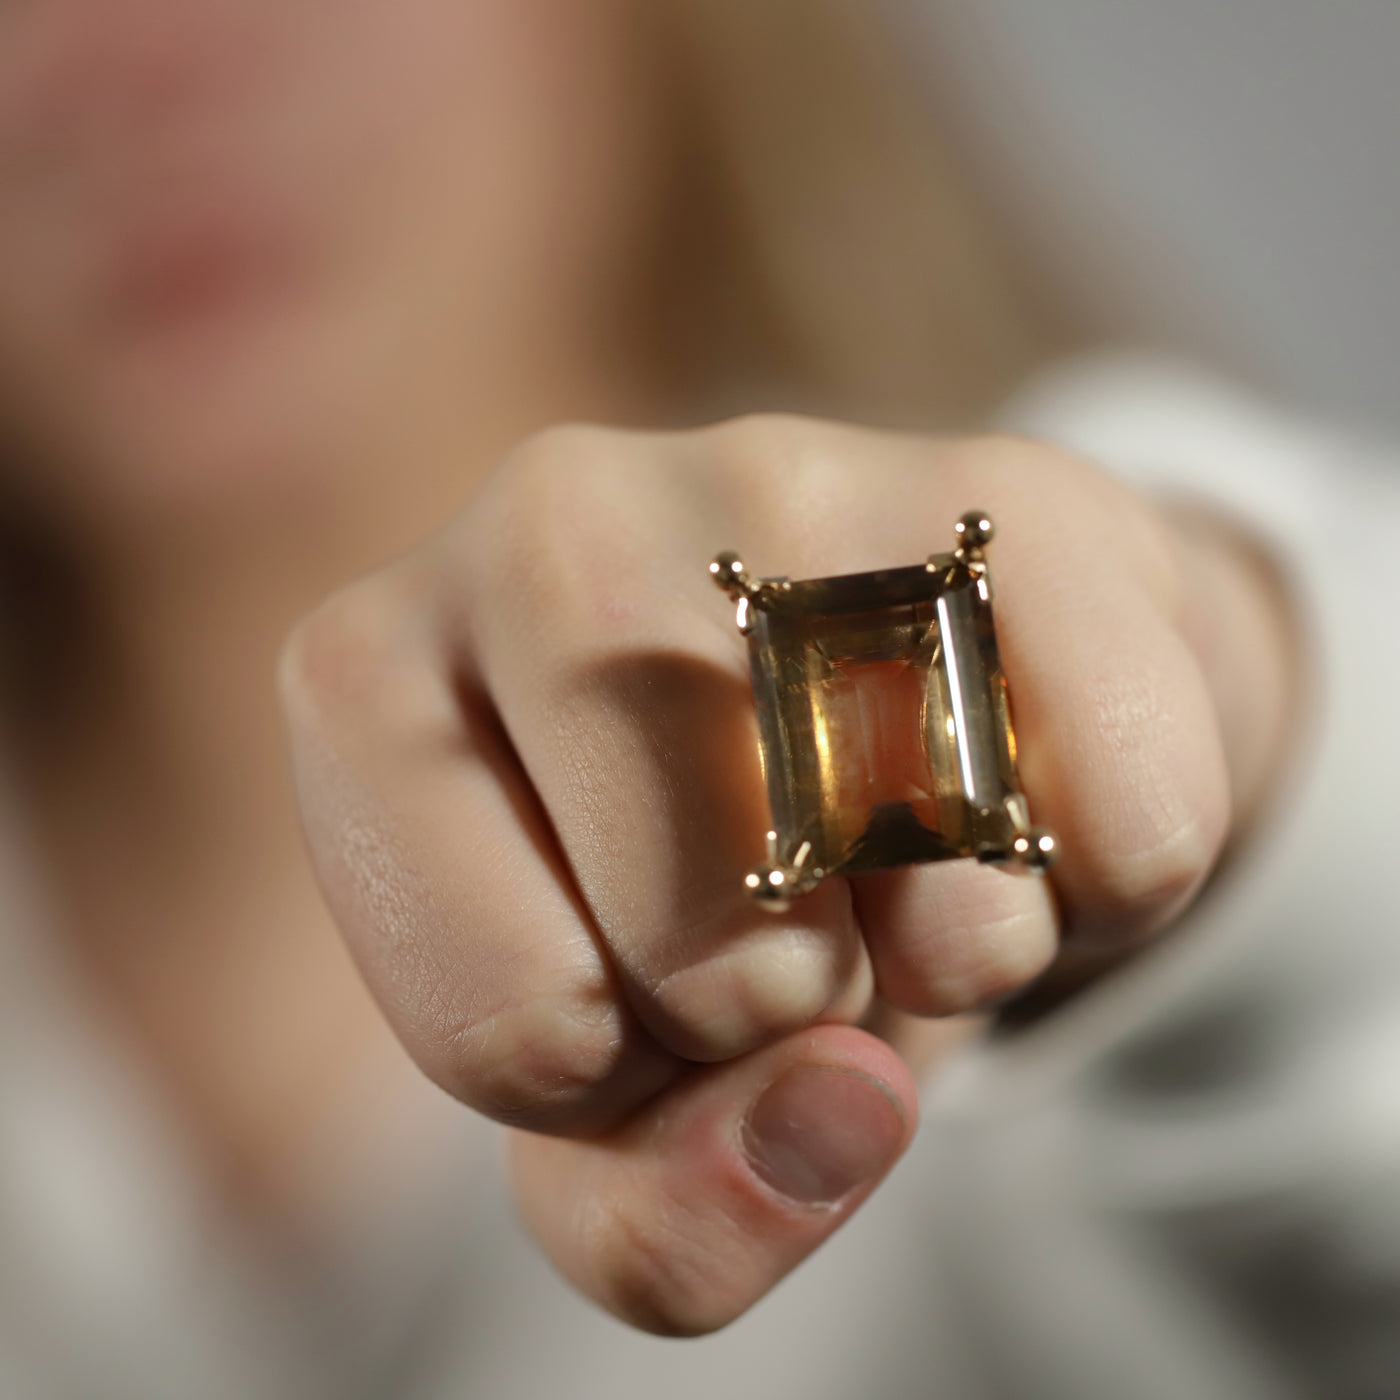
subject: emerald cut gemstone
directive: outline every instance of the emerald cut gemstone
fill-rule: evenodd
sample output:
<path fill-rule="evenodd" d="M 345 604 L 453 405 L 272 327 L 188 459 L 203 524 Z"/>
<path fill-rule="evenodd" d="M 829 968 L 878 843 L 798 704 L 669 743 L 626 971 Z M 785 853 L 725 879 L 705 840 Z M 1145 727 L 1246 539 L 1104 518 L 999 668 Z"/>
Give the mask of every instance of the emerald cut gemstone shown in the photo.
<path fill-rule="evenodd" d="M 1017 777 L 1015 742 L 994 625 L 991 587 L 980 545 L 990 538 L 990 523 L 978 514 L 960 521 L 961 547 L 920 565 L 824 579 L 751 582 L 734 556 L 720 556 L 711 571 L 739 602 L 739 624 L 748 642 L 763 764 L 772 814 L 767 864 L 747 879 L 752 893 L 779 903 L 829 876 L 963 857 L 992 861 L 1017 860 L 1041 870 L 1055 854 L 1053 837 L 1032 829 Z M 982 526 L 977 545 L 965 542 L 972 521 Z"/>

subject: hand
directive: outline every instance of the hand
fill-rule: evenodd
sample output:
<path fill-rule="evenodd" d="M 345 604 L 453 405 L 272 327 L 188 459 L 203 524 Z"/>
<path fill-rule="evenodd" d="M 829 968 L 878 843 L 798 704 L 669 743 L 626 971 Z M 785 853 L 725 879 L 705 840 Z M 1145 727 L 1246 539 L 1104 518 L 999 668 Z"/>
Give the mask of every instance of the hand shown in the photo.
<path fill-rule="evenodd" d="M 737 1316 L 853 1212 L 909 1143 L 917 1110 L 912 1077 L 891 1046 L 860 1027 L 876 999 L 923 1018 L 965 1013 L 1038 977 L 1064 944 L 1084 964 L 1116 958 L 1164 927 L 1199 889 L 1231 829 L 1231 791 L 1248 806 L 1276 766 L 1286 721 L 1287 631 L 1263 571 L 1220 530 L 1180 527 L 1093 468 L 1044 447 L 1014 440 L 936 441 L 767 417 L 670 437 L 567 427 L 532 439 L 502 466 L 459 518 L 409 558 L 337 595 L 299 627 L 285 655 L 282 680 L 307 831 L 327 899 L 387 1017 L 421 1068 L 457 1098 L 513 1128 L 513 1171 L 524 1211 L 558 1267 L 585 1292 L 631 1322 L 660 1332 L 702 1333 Z M 812 577 L 915 562 L 946 546 L 953 520 L 975 505 L 996 518 L 997 621 L 1031 810 L 1063 846 L 1052 882 L 1019 877 L 964 861 L 828 881 L 779 916 L 753 908 L 741 889 L 768 825 L 743 644 L 705 569 L 717 548 L 735 547 L 757 571 Z"/>

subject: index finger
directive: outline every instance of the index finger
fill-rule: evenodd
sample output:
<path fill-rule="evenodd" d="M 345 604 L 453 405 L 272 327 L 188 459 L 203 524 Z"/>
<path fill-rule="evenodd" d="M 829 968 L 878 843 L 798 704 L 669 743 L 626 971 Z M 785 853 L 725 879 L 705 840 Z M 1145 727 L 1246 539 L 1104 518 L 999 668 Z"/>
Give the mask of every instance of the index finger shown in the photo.
<path fill-rule="evenodd" d="M 550 825 L 490 709 L 443 633 L 437 597 L 445 582 L 431 553 L 361 581 L 332 597 L 298 627 L 284 651 L 279 676 L 305 829 L 322 889 L 358 964 L 398 1037 L 420 1068 L 455 1097 L 500 1121 L 558 1132 L 596 1132 L 617 1122 L 674 1076 L 677 1062 L 646 1035 L 627 1011 L 592 921 L 565 870 Z"/>

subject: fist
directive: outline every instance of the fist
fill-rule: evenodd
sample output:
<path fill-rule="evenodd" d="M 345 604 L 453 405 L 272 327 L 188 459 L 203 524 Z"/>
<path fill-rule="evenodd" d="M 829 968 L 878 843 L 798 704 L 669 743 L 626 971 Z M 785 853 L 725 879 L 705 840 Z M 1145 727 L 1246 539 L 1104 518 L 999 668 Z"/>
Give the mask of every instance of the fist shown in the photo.
<path fill-rule="evenodd" d="M 565 427 L 528 441 L 490 477 L 461 515 L 411 556 L 334 596 L 295 631 L 281 675 L 306 830 L 328 903 L 385 1014 L 418 1065 L 454 1097 L 512 1128 L 514 1178 L 527 1217 L 558 1266 L 584 1291 L 636 1325 L 676 1334 L 708 1331 L 740 1313 L 854 1211 L 908 1144 L 918 1111 L 911 1074 L 892 1044 L 869 1031 L 877 1007 L 929 1019 L 973 1011 L 1045 974 L 1070 979 L 1120 957 L 1171 922 L 1206 878 L 1231 828 L 1232 795 L 1247 808 L 1275 765 L 1286 712 L 1287 632 L 1263 567 L 1223 529 L 1174 521 L 1091 467 L 1043 446 L 1014 440 L 938 441 L 767 417 L 669 437 Z M 757 572 L 817 577 L 918 562 L 947 545 L 954 520 L 975 504 L 996 518 L 997 624 L 1031 813 L 1058 834 L 1063 856 L 1047 881 L 960 861 L 830 879 L 777 914 L 754 907 L 743 874 L 761 860 L 768 821 L 744 645 L 706 570 L 718 547 L 733 546 Z"/>

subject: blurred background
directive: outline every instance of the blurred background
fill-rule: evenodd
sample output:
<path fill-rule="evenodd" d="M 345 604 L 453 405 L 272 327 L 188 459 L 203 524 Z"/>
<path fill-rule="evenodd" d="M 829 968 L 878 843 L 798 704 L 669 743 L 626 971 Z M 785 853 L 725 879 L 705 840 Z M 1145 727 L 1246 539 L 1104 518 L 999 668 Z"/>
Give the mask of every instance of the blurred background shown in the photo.
<path fill-rule="evenodd" d="M 1301 406 L 1393 428 L 1399 415 L 1394 373 L 1400 290 L 1394 259 L 1400 216 L 1400 180 L 1392 152 L 1399 120 L 1393 66 L 1400 35 L 1400 16 L 1381 0 L 1358 0 L 1323 9 L 1294 0 L 1192 0 L 1126 5 L 1080 0 L 1045 6 L 1030 0 L 929 1 L 904 8 L 917 31 L 932 96 L 1006 220 L 1033 230 L 1034 256 L 1110 336 L 1168 346 L 1251 375 Z"/>

